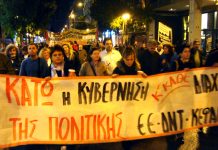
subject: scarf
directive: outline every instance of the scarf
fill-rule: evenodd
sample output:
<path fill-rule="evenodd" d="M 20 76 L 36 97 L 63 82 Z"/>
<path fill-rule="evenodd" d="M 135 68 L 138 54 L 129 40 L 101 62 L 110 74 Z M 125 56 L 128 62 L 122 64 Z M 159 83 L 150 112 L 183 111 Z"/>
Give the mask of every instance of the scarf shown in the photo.
<path fill-rule="evenodd" d="M 57 71 L 61 71 L 61 77 L 65 76 L 64 75 L 64 63 L 63 63 L 60 65 L 56 67 L 55 67 L 53 63 L 51 65 L 51 77 L 58 77 Z"/>

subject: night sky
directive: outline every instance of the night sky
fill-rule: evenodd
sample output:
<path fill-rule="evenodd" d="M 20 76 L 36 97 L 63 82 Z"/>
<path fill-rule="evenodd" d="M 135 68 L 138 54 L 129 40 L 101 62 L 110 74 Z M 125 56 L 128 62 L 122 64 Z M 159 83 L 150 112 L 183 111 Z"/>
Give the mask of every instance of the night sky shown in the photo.
<path fill-rule="evenodd" d="M 55 32 L 60 32 L 63 27 L 67 22 L 68 17 L 71 11 L 71 10 L 74 0 L 57 0 L 57 7 L 58 5 L 54 18 L 53 16 L 50 24 L 49 30 Z"/>

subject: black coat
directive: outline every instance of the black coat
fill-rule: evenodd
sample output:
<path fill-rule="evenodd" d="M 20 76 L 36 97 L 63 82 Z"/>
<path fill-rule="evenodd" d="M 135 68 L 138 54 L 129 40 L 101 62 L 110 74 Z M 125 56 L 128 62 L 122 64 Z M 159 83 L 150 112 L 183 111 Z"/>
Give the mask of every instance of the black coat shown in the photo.
<path fill-rule="evenodd" d="M 15 73 L 15 71 L 13 67 L 12 68 L 12 63 L 11 62 L 5 55 L 0 53 L 0 74 L 10 74 L 14 75 Z"/>
<path fill-rule="evenodd" d="M 160 55 L 156 52 L 150 53 L 149 50 L 148 50 L 144 49 L 146 50 L 141 50 L 139 54 L 138 52 L 138 57 L 137 57 L 139 62 L 141 65 L 141 70 L 147 74 L 148 75 L 152 75 L 160 73 L 161 67 L 161 60 Z"/>
<path fill-rule="evenodd" d="M 126 75 L 137 75 L 137 71 L 139 70 L 136 65 L 135 63 L 130 67 L 129 67 L 125 64 L 123 60 L 122 60 L 117 63 L 117 67 L 114 69 L 113 74 Z"/>

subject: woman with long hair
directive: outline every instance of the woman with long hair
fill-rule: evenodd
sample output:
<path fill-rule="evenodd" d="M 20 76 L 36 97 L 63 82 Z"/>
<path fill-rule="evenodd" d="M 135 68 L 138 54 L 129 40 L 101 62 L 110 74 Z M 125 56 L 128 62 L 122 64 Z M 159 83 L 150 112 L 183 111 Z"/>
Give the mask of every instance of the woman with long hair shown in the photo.
<path fill-rule="evenodd" d="M 85 62 L 83 63 L 79 73 L 79 76 L 101 76 L 108 75 L 108 73 L 105 65 L 104 62 L 101 61 L 100 56 L 100 51 L 101 51 L 99 47 L 95 47 L 91 48 L 87 57 L 87 62 Z"/>
<path fill-rule="evenodd" d="M 173 71 L 184 70 L 190 69 L 195 67 L 195 65 L 191 58 L 190 45 L 186 44 L 185 44 L 181 47 L 180 52 L 180 57 L 178 57 L 178 59 L 174 61 L 172 65 L 172 69 Z"/>
<path fill-rule="evenodd" d="M 19 73 L 20 68 L 22 60 L 19 56 L 18 48 L 13 44 L 9 44 L 6 48 L 6 55 L 11 62 L 12 64 L 12 66 L 15 70 L 16 75 L 20 74 Z"/>
<path fill-rule="evenodd" d="M 161 72 L 167 72 L 172 71 L 172 65 L 175 59 L 176 59 L 175 57 L 175 53 L 173 49 L 173 46 L 169 44 L 164 44 L 163 47 L 163 52 L 161 56 Z"/>
<path fill-rule="evenodd" d="M 51 52 L 49 48 L 45 47 L 44 47 L 40 50 L 39 55 L 39 57 L 45 59 L 48 65 L 49 67 L 51 63 L 50 55 L 50 51 Z"/>
<path fill-rule="evenodd" d="M 112 76 L 121 75 L 135 75 L 139 74 L 145 76 L 145 77 L 147 76 L 142 70 L 141 72 L 141 67 L 139 62 L 138 61 L 136 57 L 136 55 L 135 50 L 131 47 L 129 46 L 125 48 L 123 52 L 121 60 L 117 62 L 117 67 L 114 69 L 113 74 Z"/>
<path fill-rule="evenodd" d="M 69 43 L 64 43 L 62 46 L 65 52 L 66 57 L 74 68 L 75 68 L 77 76 L 79 73 L 79 71 L 81 66 L 79 58 L 79 55 L 77 51 L 74 51 Z"/>

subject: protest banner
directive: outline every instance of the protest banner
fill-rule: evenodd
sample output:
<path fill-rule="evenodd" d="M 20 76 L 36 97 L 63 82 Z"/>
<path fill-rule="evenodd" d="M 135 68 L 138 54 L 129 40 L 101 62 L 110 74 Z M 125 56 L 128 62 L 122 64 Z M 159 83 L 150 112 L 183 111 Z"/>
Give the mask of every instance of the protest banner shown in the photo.
<path fill-rule="evenodd" d="M 218 68 L 201 68 L 196 70 L 183 71 L 161 74 L 144 78 L 140 76 L 121 76 L 116 78 L 108 77 L 88 77 L 58 78 L 47 81 L 43 79 L 27 77 L 0 75 L 0 109 L 1 113 L 0 118 L 0 148 L 29 144 L 78 144 L 111 142 L 140 139 L 176 134 L 188 130 L 205 126 L 213 126 L 217 125 L 218 119 Z"/>

